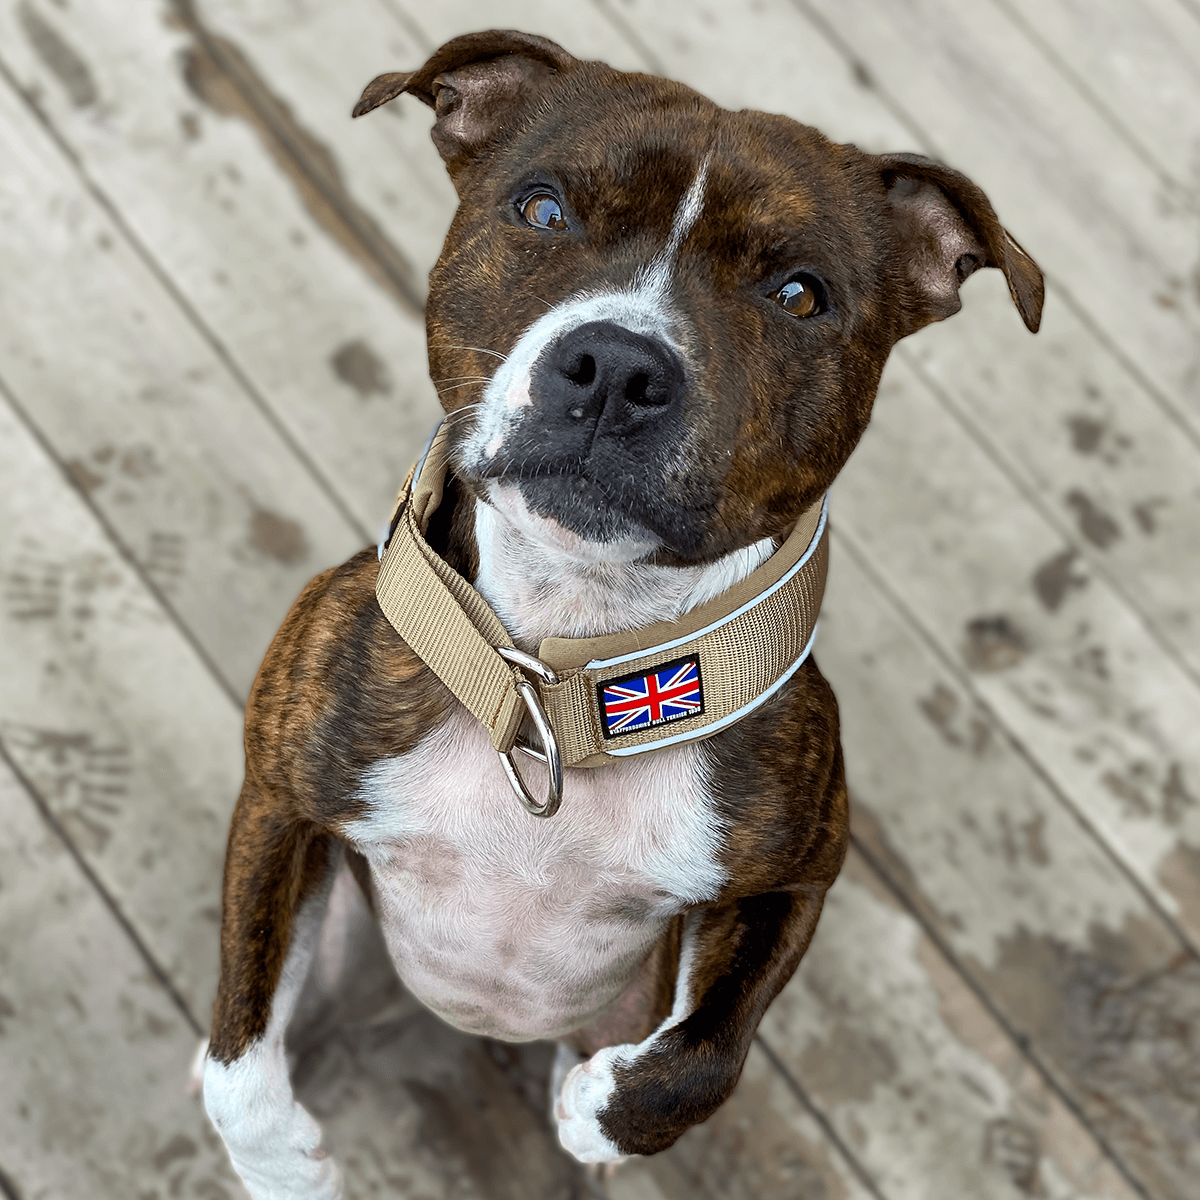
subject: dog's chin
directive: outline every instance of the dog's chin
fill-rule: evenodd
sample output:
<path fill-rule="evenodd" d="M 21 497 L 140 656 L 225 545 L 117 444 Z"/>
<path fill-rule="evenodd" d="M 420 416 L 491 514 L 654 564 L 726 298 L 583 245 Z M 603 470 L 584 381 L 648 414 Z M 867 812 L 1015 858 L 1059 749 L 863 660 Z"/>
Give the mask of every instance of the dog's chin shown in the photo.
<path fill-rule="evenodd" d="M 487 480 L 484 491 L 485 499 L 498 513 L 539 546 L 577 562 L 589 564 L 638 562 L 656 551 L 662 540 L 648 529 L 627 516 L 612 511 L 596 487 L 580 476 L 554 476 L 511 481 Z"/>

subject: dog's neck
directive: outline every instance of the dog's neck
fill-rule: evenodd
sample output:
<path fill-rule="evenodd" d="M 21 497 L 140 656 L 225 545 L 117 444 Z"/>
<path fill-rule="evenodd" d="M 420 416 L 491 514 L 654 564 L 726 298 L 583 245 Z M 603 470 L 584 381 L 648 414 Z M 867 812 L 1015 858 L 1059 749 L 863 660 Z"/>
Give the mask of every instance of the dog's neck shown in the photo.
<path fill-rule="evenodd" d="M 530 514 L 522 505 L 475 502 L 474 528 L 479 563 L 475 587 L 497 614 L 517 645 L 534 654 L 543 637 L 594 637 L 676 619 L 740 582 L 770 556 L 777 544 L 766 538 L 707 564 L 690 567 L 669 567 L 643 561 L 654 545 L 633 542 L 602 546 L 584 542 Z"/>

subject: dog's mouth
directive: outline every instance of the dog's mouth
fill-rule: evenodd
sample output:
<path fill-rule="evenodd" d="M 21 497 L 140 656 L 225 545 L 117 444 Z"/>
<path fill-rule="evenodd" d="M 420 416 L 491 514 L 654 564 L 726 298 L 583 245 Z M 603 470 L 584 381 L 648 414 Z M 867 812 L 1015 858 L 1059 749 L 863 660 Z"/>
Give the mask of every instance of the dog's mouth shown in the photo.
<path fill-rule="evenodd" d="M 666 499 L 661 488 L 651 485 L 633 469 L 596 471 L 585 462 L 576 461 L 531 464 L 491 463 L 479 480 L 489 498 L 514 492 L 520 495 L 524 508 L 536 517 L 554 523 L 603 552 L 606 547 L 625 558 L 631 545 L 643 546 L 643 555 L 661 548 L 683 559 L 698 555 L 712 513 L 708 506 L 692 506 Z"/>

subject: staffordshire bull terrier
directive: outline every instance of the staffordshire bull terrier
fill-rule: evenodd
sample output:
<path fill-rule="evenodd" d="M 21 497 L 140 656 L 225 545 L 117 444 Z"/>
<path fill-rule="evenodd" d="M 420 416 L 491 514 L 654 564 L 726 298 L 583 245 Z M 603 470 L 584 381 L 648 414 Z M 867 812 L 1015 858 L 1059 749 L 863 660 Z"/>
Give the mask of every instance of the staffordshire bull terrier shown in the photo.
<path fill-rule="evenodd" d="M 366 87 L 356 117 L 407 92 L 435 109 L 434 137 L 460 201 L 431 280 L 427 316 L 430 367 L 448 414 L 401 499 L 383 544 L 316 578 L 301 594 L 269 649 L 246 707 L 246 778 L 233 819 L 225 871 L 220 983 L 203 1080 L 206 1108 L 255 1200 L 328 1200 L 342 1189 L 315 1122 L 293 1098 L 283 1042 L 338 870 L 354 871 L 407 989 L 453 1026 L 494 1038 L 558 1040 L 552 1109 L 562 1145 L 584 1162 L 662 1151 L 730 1095 L 763 1012 L 797 968 L 848 845 L 847 802 L 834 696 L 809 655 L 827 547 L 823 498 L 865 428 L 888 351 L 901 338 L 960 309 L 959 286 L 979 267 L 1000 268 L 1025 325 L 1037 331 L 1043 278 L 974 184 L 952 169 L 914 154 L 870 155 L 782 116 L 723 110 L 684 85 L 576 59 L 550 40 L 509 31 L 456 37 L 415 72 L 384 75 Z"/>

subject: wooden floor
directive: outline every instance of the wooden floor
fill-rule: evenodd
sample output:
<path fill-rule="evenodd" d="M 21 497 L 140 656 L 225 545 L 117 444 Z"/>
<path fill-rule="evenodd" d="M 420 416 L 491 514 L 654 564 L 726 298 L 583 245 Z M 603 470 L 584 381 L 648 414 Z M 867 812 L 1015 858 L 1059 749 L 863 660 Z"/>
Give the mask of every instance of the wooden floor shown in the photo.
<path fill-rule="evenodd" d="M 841 700 L 855 812 L 854 847 L 801 971 L 769 1012 L 739 1088 L 725 1109 L 663 1156 L 630 1163 L 607 1185 L 593 1183 L 559 1153 L 544 1115 L 548 1048 L 491 1045 L 444 1028 L 400 991 L 369 940 L 335 1009 L 311 1014 L 297 1041 L 297 1084 L 345 1164 L 350 1196 L 453 1200 L 610 1196 L 620 1200 L 989 1200 L 1200 1196 L 1200 0 L 427 0 L 0 0 L 0 1195 L 9 1200 L 214 1200 L 242 1195 L 186 1081 L 214 993 L 222 841 L 241 776 L 240 707 L 268 639 L 305 580 L 370 541 L 437 408 L 424 363 L 421 300 L 454 200 L 428 136 L 429 111 L 405 98 L 361 123 L 347 119 L 361 86 L 379 71 L 413 68 L 451 34 L 505 25 L 554 36 L 577 55 L 682 78 L 724 104 L 782 111 L 871 150 L 918 149 L 970 173 L 1049 276 L 1043 332 L 1029 338 L 994 271 L 970 281 L 963 314 L 906 342 L 889 365 L 871 428 L 834 491 L 834 566 L 817 655 Z"/>

